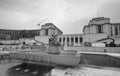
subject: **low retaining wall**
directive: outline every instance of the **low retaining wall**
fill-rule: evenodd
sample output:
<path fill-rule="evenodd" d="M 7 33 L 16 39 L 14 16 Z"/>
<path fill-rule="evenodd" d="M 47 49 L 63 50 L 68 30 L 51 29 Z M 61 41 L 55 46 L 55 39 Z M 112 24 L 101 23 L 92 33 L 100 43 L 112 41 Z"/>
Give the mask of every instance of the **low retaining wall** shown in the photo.
<path fill-rule="evenodd" d="M 75 50 L 87 52 L 107 52 L 116 53 L 120 53 L 120 47 L 79 47 L 73 46 L 69 46 L 64 48 L 66 50 Z"/>
<path fill-rule="evenodd" d="M 20 46 L 18 45 L 0 45 L 0 51 L 13 51 L 20 50 Z"/>

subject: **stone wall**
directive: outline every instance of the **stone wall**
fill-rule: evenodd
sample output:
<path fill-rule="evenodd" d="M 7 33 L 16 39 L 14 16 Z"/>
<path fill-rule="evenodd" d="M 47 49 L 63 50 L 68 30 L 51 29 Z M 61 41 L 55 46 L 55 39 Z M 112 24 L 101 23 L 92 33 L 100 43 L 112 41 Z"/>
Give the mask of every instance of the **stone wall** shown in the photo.
<path fill-rule="evenodd" d="M 116 53 L 120 53 L 120 47 L 78 47 L 72 46 L 74 47 L 71 46 L 67 46 L 69 47 L 65 47 L 64 50 L 78 50 L 80 52 L 104 52 L 106 49 L 106 52 Z"/>

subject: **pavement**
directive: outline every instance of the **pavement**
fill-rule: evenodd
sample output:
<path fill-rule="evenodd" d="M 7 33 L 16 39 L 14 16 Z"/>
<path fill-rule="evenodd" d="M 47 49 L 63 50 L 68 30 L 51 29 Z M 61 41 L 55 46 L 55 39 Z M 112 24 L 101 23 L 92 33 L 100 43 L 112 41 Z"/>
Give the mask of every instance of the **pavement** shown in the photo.
<path fill-rule="evenodd" d="M 98 67 L 100 68 L 91 66 L 89 67 L 88 65 L 87 67 L 83 65 L 81 66 L 78 68 L 79 67 L 75 68 L 65 68 L 67 69 L 56 68 L 52 69 L 51 74 L 51 76 L 120 76 L 120 68 L 106 67 Z"/>

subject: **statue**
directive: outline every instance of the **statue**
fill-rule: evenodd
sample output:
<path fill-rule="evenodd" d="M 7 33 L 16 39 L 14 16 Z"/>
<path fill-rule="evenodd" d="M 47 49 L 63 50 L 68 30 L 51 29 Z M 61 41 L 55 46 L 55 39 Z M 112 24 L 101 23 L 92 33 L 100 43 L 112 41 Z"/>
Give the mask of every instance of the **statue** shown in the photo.
<path fill-rule="evenodd" d="M 47 53 L 54 54 L 59 54 L 60 52 L 60 44 L 57 40 L 57 35 L 51 35 L 50 39 L 49 40 L 49 45 Z"/>

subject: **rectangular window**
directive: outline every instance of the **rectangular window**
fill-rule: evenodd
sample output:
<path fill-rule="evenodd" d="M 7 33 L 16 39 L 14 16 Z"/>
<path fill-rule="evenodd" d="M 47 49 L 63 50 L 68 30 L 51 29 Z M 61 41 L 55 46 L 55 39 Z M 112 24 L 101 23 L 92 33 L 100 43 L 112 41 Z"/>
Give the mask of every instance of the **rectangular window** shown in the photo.
<path fill-rule="evenodd" d="M 61 42 L 61 38 L 59 38 L 59 42 Z"/>
<path fill-rule="evenodd" d="M 74 42 L 74 38 L 71 38 L 71 42 Z"/>
<path fill-rule="evenodd" d="M 103 33 L 103 26 L 102 25 L 98 25 L 98 33 Z"/>
<path fill-rule="evenodd" d="M 111 36 L 113 36 L 112 27 L 111 25 L 110 29 L 111 27 Z"/>
<path fill-rule="evenodd" d="M 78 43 L 78 39 L 79 38 L 75 37 L 75 43 Z"/>
<path fill-rule="evenodd" d="M 63 38 L 63 42 L 65 42 L 65 38 Z"/>
<path fill-rule="evenodd" d="M 48 35 L 48 29 L 46 29 L 46 35 Z"/>
<path fill-rule="evenodd" d="M 118 29 L 116 24 L 115 27 L 115 35 L 118 35 Z"/>
<path fill-rule="evenodd" d="M 80 37 L 80 42 L 83 42 L 83 39 L 84 38 Z"/>
<path fill-rule="evenodd" d="M 67 38 L 67 42 L 69 42 L 69 38 Z"/>

